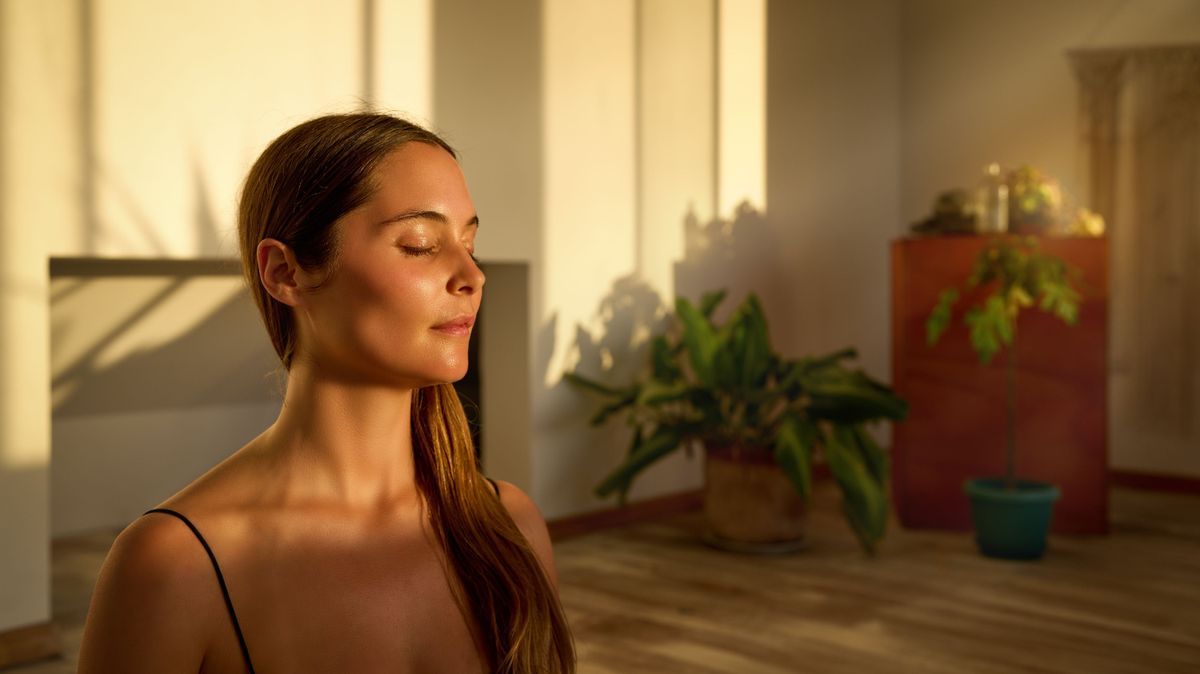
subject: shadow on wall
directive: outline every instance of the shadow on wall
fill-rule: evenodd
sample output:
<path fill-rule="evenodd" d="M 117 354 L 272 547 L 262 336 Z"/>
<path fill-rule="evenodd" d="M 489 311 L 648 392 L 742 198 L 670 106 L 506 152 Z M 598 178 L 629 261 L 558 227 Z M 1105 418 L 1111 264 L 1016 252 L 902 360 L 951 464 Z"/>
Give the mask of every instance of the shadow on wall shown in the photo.
<path fill-rule="evenodd" d="M 271 401 L 277 397 L 283 381 L 271 381 L 277 359 L 239 277 L 194 276 L 180 272 L 167 276 L 153 276 L 55 279 L 52 283 L 51 320 L 53 415 L 66 417 Z M 194 312 L 205 306 L 212 307 L 207 315 L 197 317 Z M 180 332 L 178 327 L 189 324 L 193 326 Z"/>
<path fill-rule="evenodd" d="M 674 266 L 675 294 L 696 301 L 706 292 L 718 289 L 728 290 L 728 296 L 715 317 L 721 319 L 737 305 L 751 291 L 755 292 L 763 303 L 768 319 L 784 308 L 787 275 L 782 273 L 783 251 L 777 234 L 768 224 L 765 214 L 744 201 L 735 208 L 732 219 L 714 219 L 702 224 L 692 211 L 684 217 L 685 256 Z"/>
<path fill-rule="evenodd" d="M 685 257 L 674 264 L 675 295 L 697 302 L 705 292 L 725 288 L 729 295 L 715 316 L 720 321 L 751 291 L 757 293 L 767 309 L 768 318 L 781 307 L 782 294 L 779 244 L 763 213 L 744 201 L 735 210 L 734 217 L 728 220 L 719 218 L 702 223 L 691 208 L 682 218 L 685 246 Z M 599 302 L 592 327 L 577 324 L 575 340 L 571 348 L 576 367 L 581 374 L 612 384 L 626 384 L 647 366 L 649 339 L 669 327 L 674 312 L 673 301 L 665 301 L 652 286 L 634 274 L 616 279 L 609 293 Z M 546 378 L 553 349 L 554 317 L 542 330 L 550 345 L 539 354 L 540 372 Z"/>

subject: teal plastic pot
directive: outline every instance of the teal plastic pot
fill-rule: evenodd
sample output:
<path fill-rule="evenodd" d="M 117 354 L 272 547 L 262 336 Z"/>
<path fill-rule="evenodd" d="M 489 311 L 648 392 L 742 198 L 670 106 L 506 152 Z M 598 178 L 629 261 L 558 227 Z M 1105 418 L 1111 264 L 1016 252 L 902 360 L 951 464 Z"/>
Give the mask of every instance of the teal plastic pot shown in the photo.
<path fill-rule="evenodd" d="M 979 549 L 986 556 L 1008 559 L 1039 559 L 1044 553 L 1055 501 L 1060 497 L 1060 490 L 1053 484 L 1027 480 L 1016 480 L 1013 487 L 1007 487 L 1003 478 L 968 479 L 964 488 L 970 499 L 973 522 Z"/>

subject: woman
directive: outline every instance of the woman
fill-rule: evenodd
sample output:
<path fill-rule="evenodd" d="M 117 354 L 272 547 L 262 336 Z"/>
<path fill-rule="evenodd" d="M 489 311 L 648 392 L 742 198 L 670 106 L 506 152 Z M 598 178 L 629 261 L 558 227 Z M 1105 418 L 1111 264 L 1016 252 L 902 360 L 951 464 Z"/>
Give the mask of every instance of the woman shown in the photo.
<path fill-rule="evenodd" d="M 546 525 L 532 500 L 510 483 L 492 483 L 478 472 L 464 413 L 451 384 L 466 374 L 469 336 L 485 280 L 473 255 L 478 220 L 453 150 L 437 136 L 415 125 L 387 115 L 355 114 L 318 117 L 285 133 L 267 148 L 247 176 L 238 213 L 243 270 L 289 380 L 280 415 L 262 434 L 120 533 L 98 578 L 80 653 L 80 672 L 389 672 L 569 672 L 575 670 L 571 636 L 557 596 L 554 565 Z"/>

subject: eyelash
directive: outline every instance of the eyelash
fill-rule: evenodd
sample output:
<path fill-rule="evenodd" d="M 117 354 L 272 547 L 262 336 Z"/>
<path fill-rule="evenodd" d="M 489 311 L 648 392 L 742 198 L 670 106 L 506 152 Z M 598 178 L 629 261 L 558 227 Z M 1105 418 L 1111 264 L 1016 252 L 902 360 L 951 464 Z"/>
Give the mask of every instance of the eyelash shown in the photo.
<path fill-rule="evenodd" d="M 423 248 L 418 248 L 405 246 L 401 246 L 407 255 L 415 257 L 431 255 L 436 251 L 433 247 Z M 473 253 L 469 255 L 476 265 L 480 264 L 480 260 Z"/>

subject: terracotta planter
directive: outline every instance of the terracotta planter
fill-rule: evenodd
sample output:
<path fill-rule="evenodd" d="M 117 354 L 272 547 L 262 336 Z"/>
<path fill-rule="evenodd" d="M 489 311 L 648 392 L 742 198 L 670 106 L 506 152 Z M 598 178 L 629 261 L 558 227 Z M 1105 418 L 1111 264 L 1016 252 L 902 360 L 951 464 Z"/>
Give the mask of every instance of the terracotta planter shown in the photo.
<path fill-rule="evenodd" d="M 706 476 L 704 507 L 708 525 L 705 541 L 718 547 L 744 552 L 768 554 L 793 551 L 803 547 L 806 518 L 806 509 L 803 499 L 770 455 L 764 451 L 754 451 L 743 448 L 715 448 L 706 451 Z"/>

